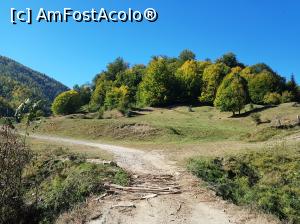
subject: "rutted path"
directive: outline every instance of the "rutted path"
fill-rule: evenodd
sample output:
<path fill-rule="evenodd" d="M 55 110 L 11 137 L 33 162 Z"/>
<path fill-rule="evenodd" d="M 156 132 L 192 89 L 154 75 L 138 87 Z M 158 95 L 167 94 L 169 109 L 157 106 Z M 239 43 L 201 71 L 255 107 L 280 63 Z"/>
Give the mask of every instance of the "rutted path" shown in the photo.
<path fill-rule="evenodd" d="M 140 150 L 124 147 L 81 140 L 58 137 L 53 137 L 42 135 L 31 135 L 32 138 L 47 141 L 64 144 L 80 145 L 98 148 L 114 154 L 115 160 L 119 166 L 129 171 L 136 177 L 133 181 L 135 186 L 156 186 L 162 188 L 172 185 L 176 185 L 181 192 L 180 194 L 172 194 L 162 195 L 144 200 L 136 200 L 143 195 L 131 192 L 124 192 L 117 196 L 111 196 L 106 199 L 101 200 L 100 207 L 101 205 L 102 215 L 89 223 L 110 224 L 118 223 L 123 224 L 166 224 L 170 223 L 179 224 L 215 224 L 238 223 L 273 223 L 267 216 L 257 215 L 219 199 L 207 190 L 199 187 L 199 181 L 194 177 L 185 171 L 175 166 L 172 162 L 167 160 L 162 154 L 156 151 L 146 152 Z M 164 178 L 167 174 L 170 178 Z"/>

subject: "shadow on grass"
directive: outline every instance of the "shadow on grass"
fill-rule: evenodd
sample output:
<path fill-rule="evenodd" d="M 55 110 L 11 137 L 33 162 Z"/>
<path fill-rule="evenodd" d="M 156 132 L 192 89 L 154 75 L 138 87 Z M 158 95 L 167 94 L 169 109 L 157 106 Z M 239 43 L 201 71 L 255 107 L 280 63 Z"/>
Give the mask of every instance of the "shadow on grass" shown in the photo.
<path fill-rule="evenodd" d="M 239 114 L 232 115 L 231 118 L 237 118 L 246 117 L 254 113 L 256 113 L 264 111 L 271 108 L 275 108 L 278 106 L 270 105 L 266 105 L 268 106 L 264 106 L 260 108 L 256 108 L 252 110 Z"/>

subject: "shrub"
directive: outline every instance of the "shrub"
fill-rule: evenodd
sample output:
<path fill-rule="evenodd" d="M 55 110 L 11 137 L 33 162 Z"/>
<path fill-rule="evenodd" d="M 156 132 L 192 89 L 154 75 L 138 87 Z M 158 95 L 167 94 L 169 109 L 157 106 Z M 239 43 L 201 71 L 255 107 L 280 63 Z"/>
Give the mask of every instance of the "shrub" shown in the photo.
<path fill-rule="evenodd" d="M 25 167 L 29 162 L 31 158 L 31 153 L 29 149 L 25 147 L 24 143 L 16 134 L 12 132 L 11 128 L 7 124 L 1 128 L 0 133 L 0 199 L 0 223 L 17 223 L 19 220 L 23 205 L 23 194 L 24 192 L 22 178 L 23 171 Z"/>
<path fill-rule="evenodd" d="M 102 107 L 98 110 L 98 114 L 97 118 L 99 119 L 103 119 L 104 113 L 105 111 L 103 107 Z"/>
<path fill-rule="evenodd" d="M 103 185 L 105 181 L 110 181 L 117 184 L 127 185 L 129 182 L 129 177 L 122 169 L 115 166 L 107 165 L 100 165 L 86 162 L 85 156 L 74 154 L 67 154 L 65 150 L 59 149 L 61 150 L 48 150 L 50 152 L 38 154 L 34 166 L 29 167 L 25 176 L 27 191 L 27 201 L 34 201 L 35 197 L 31 196 L 36 192 L 36 186 L 38 190 L 38 197 L 40 199 L 36 207 L 35 217 L 39 223 L 51 223 L 62 213 L 70 210 L 82 203 L 90 196 L 102 193 L 105 189 Z"/>
<path fill-rule="evenodd" d="M 81 106 L 80 101 L 80 96 L 78 92 L 74 90 L 70 90 L 62 93 L 56 97 L 52 105 L 52 112 L 57 115 L 61 114 L 64 115 L 75 113 L 80 107 Z"/>
<path fill-rule="evenodd" d="M 264 98 L 263 102 L 268 105 L 276 105 L 280 104 L 281 100 L 281 95 L 278 93 L 272 92 L 274 93 L 267 93 L 264 97 Z"/>
<path fill-rule="evenodd" d="M 284 91 L 282 94 L 281 98 L 281 102 L 284 103 L 292 102 L 295 97 L 294 96 L 292 92 L 288 91 Z"/>
<path fill-rule="evenodd" d="M 278 146 L 270 150 L 256 153 L 250 153 L 222 158 L 209 159 L 199 158 L 189 160 L 188 167 L 192 173 L 210 183 L 215 189 L 217 193 L 225 199 L 230 200 L 239 205 L 253 205 L 267 212 L 275 215 L 288 223 L 300 223 L 300 193 L 299 189 L 300 179 L 300 153 L 296 150 L 289 150 L 284 147 Z"/>

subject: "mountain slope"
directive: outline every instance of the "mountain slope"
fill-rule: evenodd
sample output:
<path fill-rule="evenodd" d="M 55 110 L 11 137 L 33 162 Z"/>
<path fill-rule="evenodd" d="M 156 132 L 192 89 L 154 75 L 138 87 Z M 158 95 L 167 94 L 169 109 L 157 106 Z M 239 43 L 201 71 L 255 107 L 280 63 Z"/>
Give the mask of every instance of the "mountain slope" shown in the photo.
<path fill-rule="evenodd" d="M 60 93 L 64 91 L 68 90 L 68 87 L 57 81 L 39 72 L 33 70 L 9 58 L 0 55 L 0 97 L 7 102 L 14 108 L 16 107 L 27 98 L 37 99 L 41 99 L 45 100 L 47 105 L 50 105 L 54 98 Z"/>

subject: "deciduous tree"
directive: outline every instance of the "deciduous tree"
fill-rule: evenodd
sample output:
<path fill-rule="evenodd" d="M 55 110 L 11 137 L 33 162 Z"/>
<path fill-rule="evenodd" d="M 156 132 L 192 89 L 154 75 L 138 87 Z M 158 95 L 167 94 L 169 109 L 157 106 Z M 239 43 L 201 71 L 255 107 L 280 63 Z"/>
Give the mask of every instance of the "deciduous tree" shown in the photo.
<path fill-rule="evenodd" d="M 247 84 L 246 80 L 242 77 L 236 72 L 232 72 L 226 76 L 222 82 L 222 83 L 218 89 L 215 101 L 214 100 L 214 105 L 222 111 L 230 111 L 234 114 L 236 113 L 234 112 L 239 112 L 243 109 L 247 102 L 248 96 Z"/>
<path fill-rule="evenodd" d="M 207 67 L 204 71 L 202 80 L 203 82 L 202 91 L 200 99 L 201 102 L 209 104 L 213 104 L 217 90 L 223 79 L 230 71 L 229 67 L 222 63 L 216 63 L 218 64 L 213 64 Z"/>
<path fill-rule="evenodd" d="M 173 102 L 174 96 L 174 89 L 176 88 L 175 83 L 175 78 L 174 74 L 170 70 L 167 60 L 161 58 L 152 60 L 148 66 L 145 76 L 139 87 L 139 91 L 138 96 L 140 104 L 154 106 L 165 105 L 169 103 Z"/>

